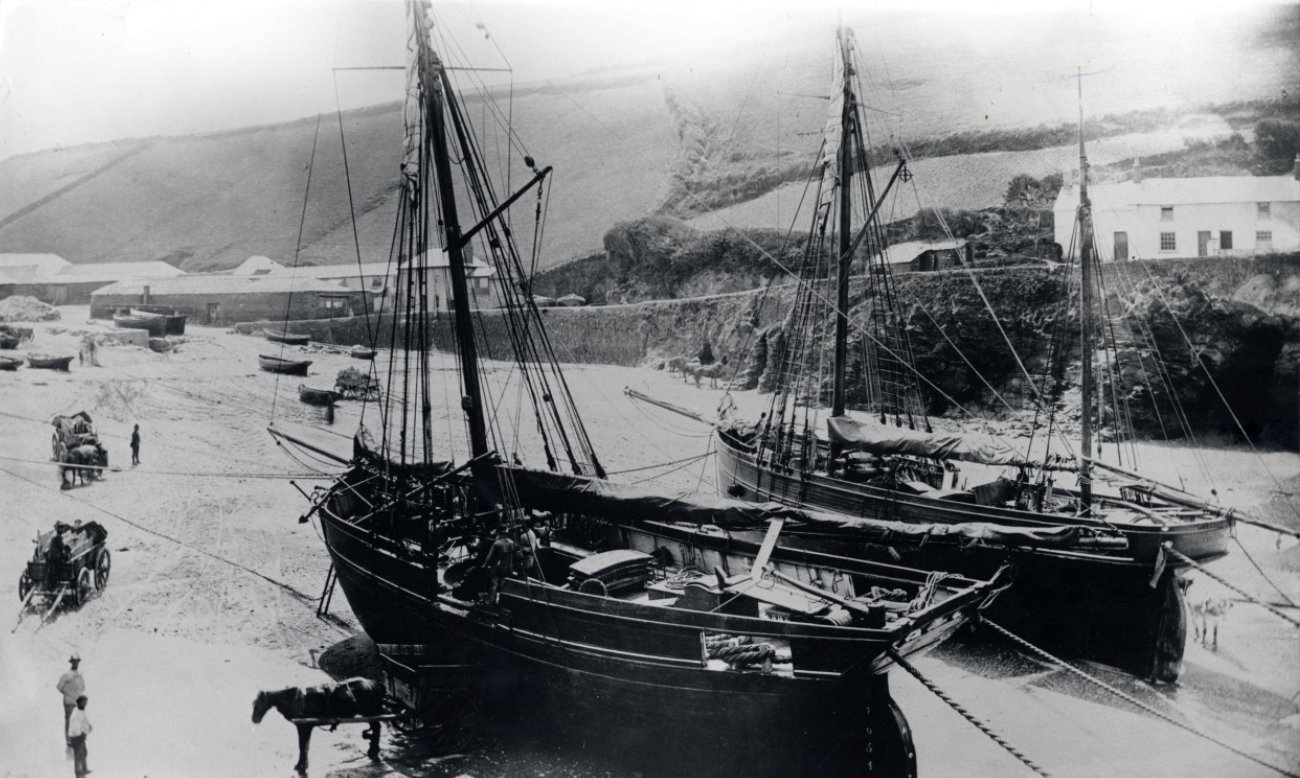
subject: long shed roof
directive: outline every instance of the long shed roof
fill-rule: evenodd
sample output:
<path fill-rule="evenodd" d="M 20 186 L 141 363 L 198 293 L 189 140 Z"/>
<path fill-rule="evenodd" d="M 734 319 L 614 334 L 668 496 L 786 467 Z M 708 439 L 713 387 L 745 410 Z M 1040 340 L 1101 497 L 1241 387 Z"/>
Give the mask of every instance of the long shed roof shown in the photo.
<path fill-rule="evenodd" d="M 348 289 L 336 282 L 310 278 L 271 275 L 261 276 L 235 276 L 208 274 L 189 274 L 172 278 L 152 279 L 130 279 L 116 282 L 92 293 L 92 297 L 99 295 L 131 295 L 142 294 L 145 286 L 149 286 L 151 294 L 166 295 L 256 294 L 263 293 L 350 293 Z"/>

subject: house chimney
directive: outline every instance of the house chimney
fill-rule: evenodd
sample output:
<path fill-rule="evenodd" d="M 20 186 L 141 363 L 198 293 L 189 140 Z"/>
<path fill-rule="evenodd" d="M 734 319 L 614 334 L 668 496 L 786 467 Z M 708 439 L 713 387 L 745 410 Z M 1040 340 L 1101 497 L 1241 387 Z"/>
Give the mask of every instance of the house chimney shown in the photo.
<path fill-rule="evenodd" d="M 1130 179 L 1133 183 L 1142 183 L 1142 171 L 1140 157 L 1135 157 L 1131 168 Z"/>
<path fill-rule="evenodd" d="M 142 304 L 149 304 L 150 300 L 150 285 L 143 285 L 143 295 Z"/>

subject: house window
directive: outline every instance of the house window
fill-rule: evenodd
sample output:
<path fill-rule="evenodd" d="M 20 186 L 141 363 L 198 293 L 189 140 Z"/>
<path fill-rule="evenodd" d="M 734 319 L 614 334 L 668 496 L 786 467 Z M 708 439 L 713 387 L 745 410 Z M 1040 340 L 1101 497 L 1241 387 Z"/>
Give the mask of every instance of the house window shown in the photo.
<path fill-rule="evenodd" d="M 1220 249 L 1228 250 L 1233 248 L 1233 235 L 1231 231 L 1222 230 L 1220 233 Z"/>
<path fill-rule="evenodd" d="M 1175 233 L 1171 232 L 1162 232 L 1160 235 L 1160 251 L 1171 251 L 1176 250 L 1176 244 Z"/>
<path fill-rule="evenodd" d="M 321 307 L 328 311 L 341 311 L 345 309 L 347 305 L 347 299 L 343 297 L 321 297 Z"/>
<path fill-rule="evenodd" d="M 1259 202 L 1257 205 L 1257 218 L 1260 220 L 1267 220 L 1271 218 L 1271 204 L 1268 202 Z"/>
<path fill-rule="evenodd" d="M 374 277 L 371 281 L 371 288 L 378 288 L 382 286 L 383 281 L 383 277 Z"/>
<path fill-rule="evenodd" d="M 1170 222 L 1174 220 L 1174 208 L 1171 206 L 1161 206 L 1161 221 Z"/>
<path fill-rule="evenodd" d="M 1271 250 L 1272 246 L 1272 231 L 1256 231 L 1256 242 L 1258 250 Z"/>

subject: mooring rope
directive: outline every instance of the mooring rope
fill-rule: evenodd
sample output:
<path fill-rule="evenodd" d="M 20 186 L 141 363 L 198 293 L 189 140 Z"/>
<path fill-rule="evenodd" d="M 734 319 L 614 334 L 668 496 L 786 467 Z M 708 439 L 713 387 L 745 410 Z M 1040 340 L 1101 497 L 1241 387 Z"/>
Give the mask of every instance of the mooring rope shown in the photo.
<path fill-rule="evenodd" d="M 1181 560 L 1222 585 L 1235 592 L 1247 601 L 1260 606 L 1271 612 L 1296 627 L 1300 627 L 1300 621 L 1285 613 L 1268 602 L 1255 598 L 1238 587 L 1230 583 L 1220 576 L 1212 572 L 1202 565 L 1173 548 L 1166 543 L 1163 548 L 1164 552 Z"/>
<path fill-rule="evenodd" d="M 1297 774 L 1267 762 L 1228 743 L 1180 721 L 1148 704 L 1068 663 L 1020 637 L 985 617 L 981 621 L 1013 642 L 1046 661 L 1070 672 L 1128 702 L 1138 708 L 1172 725 L 1224 748 L 1233 753 L 1257 764 L 1291 778 L 1300 778 Z"/>
<path fill-rule="evenodd" d="M 1049 774 L 1042 768 L 997 734 L 986 724 L 969 712 L 910 664 L 891 647 L 888 652 L 892 660 L 916 679 L 941 700 L 975 727 L 1036 774 L 1048 778 Z"/>

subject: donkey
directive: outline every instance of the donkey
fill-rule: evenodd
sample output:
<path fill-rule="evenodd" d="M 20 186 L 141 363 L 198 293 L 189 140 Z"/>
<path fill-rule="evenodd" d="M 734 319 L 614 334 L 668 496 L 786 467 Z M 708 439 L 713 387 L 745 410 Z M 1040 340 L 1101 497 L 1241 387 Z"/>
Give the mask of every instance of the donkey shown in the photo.
<path fill-rule="evenodd" d="M 340 682 L 310 687 L 291 687 L 275 691 L 260 691 L 254 701 L 252 722 L 258 724 L 270 709 L 274 708 L 298 728 L 299 758 L 293 769 L 304 775 L 308 765 L 308 751 L 312 729 L 319 724 L 331 723 L 331 732 L 338 723 L 352 718 L 381 716 L 384 712 L 384 688 L 378 683 L 369 679 L 357 677 Z M 378 759 L 381 724 L 376 720 L 370 722 L 364 737 L 370 741 L 368 756 L 372 759 Z"/>

